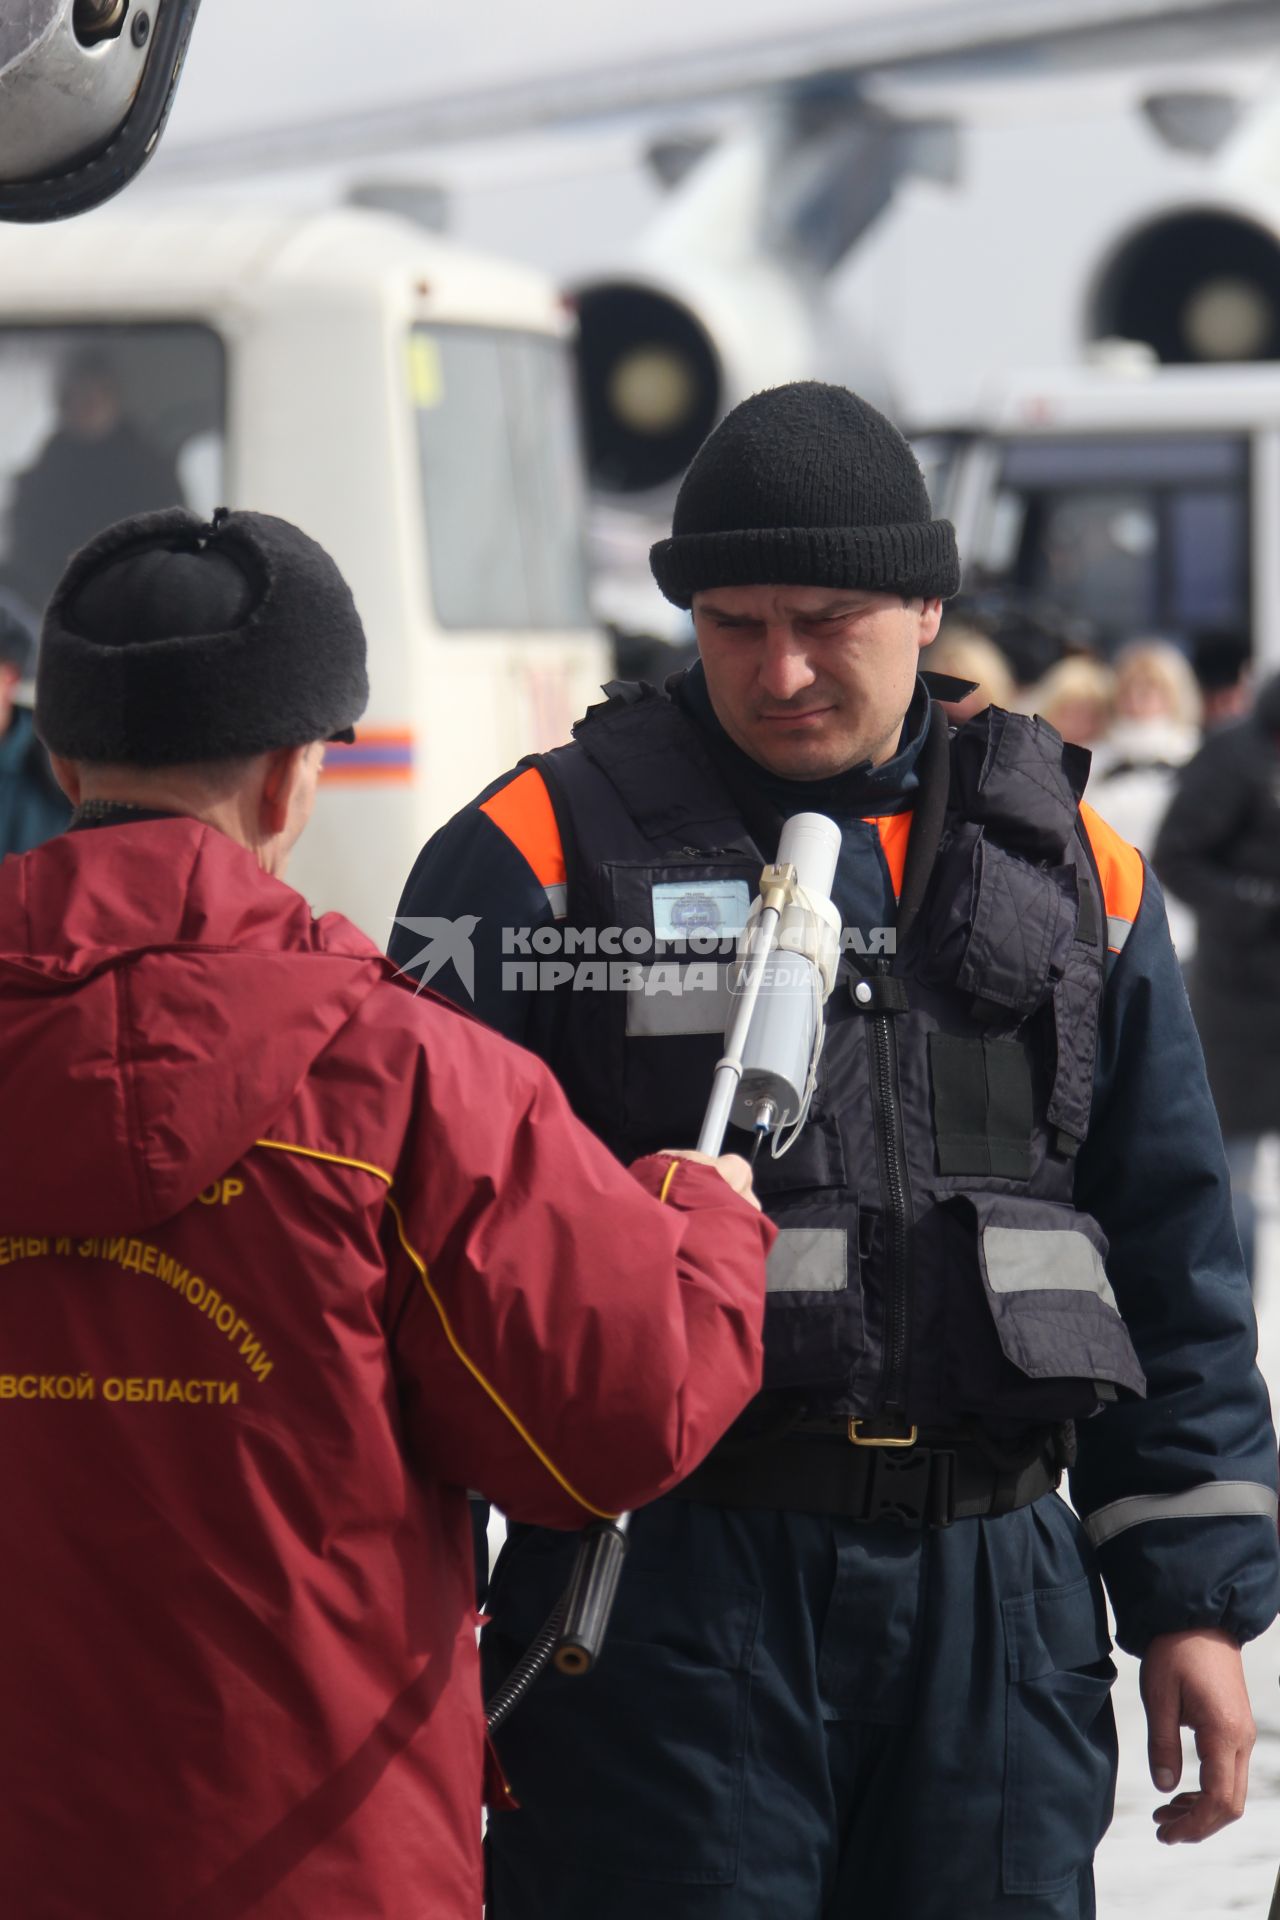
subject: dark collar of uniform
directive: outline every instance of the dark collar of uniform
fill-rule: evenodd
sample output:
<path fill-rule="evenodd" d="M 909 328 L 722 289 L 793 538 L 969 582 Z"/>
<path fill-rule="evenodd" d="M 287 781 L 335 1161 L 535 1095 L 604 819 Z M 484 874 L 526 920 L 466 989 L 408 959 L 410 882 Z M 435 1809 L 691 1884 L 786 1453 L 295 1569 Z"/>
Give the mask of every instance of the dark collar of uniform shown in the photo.
<path fill-rule="evenodd" d="M 784 819 L 799 811 L 819 811 L 838 819 L 872 817 L 906 810 L 912 806 L 919 782 L 916 766 L 929 729 L 930 695 L 923 682 L 918 678 L 894 757 L 876 767 L 869 761 L 829 779 L 796 782 L 773 773 L 740 749 L 726 734 L 714 712 L 700 661 L 668 683 L 679 706 L 708 742 L 732 791 L 739 795 L 748 787 Z"/>
<path fill-rule="evenodd" d="M 136 824 L 142 822 L 186 817 L 170 810 L 147 809 L 132 803 L 94 799 L 83 802 L 74 810 L 67 832 L 99 827 Z"/>

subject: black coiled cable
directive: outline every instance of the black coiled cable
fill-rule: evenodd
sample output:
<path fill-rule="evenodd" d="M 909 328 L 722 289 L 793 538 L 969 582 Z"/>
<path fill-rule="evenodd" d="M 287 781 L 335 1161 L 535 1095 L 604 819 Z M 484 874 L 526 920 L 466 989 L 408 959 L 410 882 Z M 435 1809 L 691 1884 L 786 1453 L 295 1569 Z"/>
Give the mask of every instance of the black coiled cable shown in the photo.
<path fill-rule="evenodd" d="M 551 1661 L 566 1615 L 569 1593 L 567 1587 L 538 1634 L 486 1706 L 486 1729 L 491 1734 L 501 1725 L 519 1703 Z"/>

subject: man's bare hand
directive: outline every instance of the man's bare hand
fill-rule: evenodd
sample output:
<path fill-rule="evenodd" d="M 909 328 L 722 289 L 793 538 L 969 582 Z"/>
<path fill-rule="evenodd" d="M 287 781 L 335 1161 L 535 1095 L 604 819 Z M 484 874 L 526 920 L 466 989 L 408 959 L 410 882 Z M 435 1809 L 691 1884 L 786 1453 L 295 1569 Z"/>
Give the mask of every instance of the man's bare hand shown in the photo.
<path fill-rule="evenodd" d="M 662 1149 L 664 1157 L 686 1160 L 710 1166 L 717 1170 L 733 1191 L 745 1199 L 759 1211 L 760 1203 L 754 1192 L 751 1167 L 742 1156 L 735 1154 L 712 1156 L 693 1149 Z"/>
<path fill-rule="evenodd" d="M 1159 1635 L 1150 1643 L 1141 1665 L 1141 1693 L 1148 1718 L 1150 1775 L 1159 1791 L 1170 1792 L 1178 1785 L 1182 1770 L 1181 1726 L 1192 1728 L 1200 1763 L 1198 1791 L 1183 1792 L 1154 1811 L 1158 1840 L 1167 1844 L 1201 1841 L 1241 1817 L 1246 1799 L 1250 1756 L 1256 1736 L 1239 1647 L 1227 1634 L 1215 1628 Z"/>

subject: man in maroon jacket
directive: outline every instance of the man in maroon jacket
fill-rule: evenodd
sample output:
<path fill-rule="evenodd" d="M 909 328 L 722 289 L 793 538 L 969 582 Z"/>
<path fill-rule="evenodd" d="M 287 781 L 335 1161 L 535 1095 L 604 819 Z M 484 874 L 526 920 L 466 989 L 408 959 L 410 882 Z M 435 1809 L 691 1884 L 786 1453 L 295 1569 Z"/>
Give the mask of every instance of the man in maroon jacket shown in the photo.
<path fill-rule="evenodd" d="M 0 1191 L 0 1409 L 7 1475 L 0 1527 L 0 1885 L 14 1920 L 470 1920 L 479 1913 L 482 1732 L 467 1486 L 520 1519 L 563 1528 L 653 1499 L 696 1464 L 758 1386 L 767 1224 L 751 1204 L 745 1165 L 654 1156 L 627 1172 L 576 1121 L 541 1063 L 428 995 L 414 997 L 365 937 L 335 915 L 318 920 L 278 876 L 310 809 L 325 740 L 351 725 L 366 701 L 363 637 L 351 598 L 327 555 L 285 522 L 238 512 L 206 526 L 176 510 L 120 524 L 75 558 L 49 608 L 38 683 L 37 720 L 76 811 L 70 832 L 0 868 L 0 1072 L 6 1120 Z"/>

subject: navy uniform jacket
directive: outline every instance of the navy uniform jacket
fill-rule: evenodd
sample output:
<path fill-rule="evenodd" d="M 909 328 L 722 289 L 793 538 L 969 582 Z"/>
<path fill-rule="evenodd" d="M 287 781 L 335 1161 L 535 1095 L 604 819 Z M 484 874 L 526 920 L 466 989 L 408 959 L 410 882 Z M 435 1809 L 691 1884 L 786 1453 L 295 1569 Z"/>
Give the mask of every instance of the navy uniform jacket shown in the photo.
<path fill-rule="evenodd" d="M 29 709 L 15 705 L 8 730 L 0 737 L 0 856 L 26 852 L 64 830 L 71 816 L 70 804 L 58 788 L 45 751 L 34 733 L 34 719 Z"/>
<path fill-rule="evenodd" d="M 1280 1605 L 1276 1442 L 1256 1355 L 1256 1322 L 1235 1230 L 1221 1137 L 1158 883 L 1144 861 L 1085 808 L 1085 823 L 1103 883 L 1110 932 L 1090 1131 L 1077 1160 L 1076 1202 L 1096 1217 L 1110 1242 L 1107 1272 L 1149 1384 L 1146 1400 L 1117 1403 L 1081 1426 L 1071 1494 L 1098 1552 L 1123 1647 L 1139 1655 L 1155 1634 L 1200 1627 L 1220 1627 L 1242 1643 L 1266 1630 Z M 572 1009 L 569 995 L 503 990 L 504 930 L 549 928 L 564 915 L 564 858 L 546 790 L 534 769 L 505 775 L 429 840 L 407 881 L 390 947 L 391 958 L 533 1051 L 550 1055 L 555 1025 Z M 844 840 L 833 893 L 845 927 L 892 926 L 904 838 L 892 822 L 912 807 L 916 759 L 927 724 L 928 701 L 921 687 L 907 719 L 899 754 L 885 766 L 832 781 L 791 783 L 759 770 L 759 779 L 784 813 L 814 808 L 838 819 Z M 470 940 L 474 977 L 464 983 L 423 920 L 460 918 L 479 916 Z M 716 728 L 699 668 L 680 689 L 687 712 L 703 728 Z"/>

